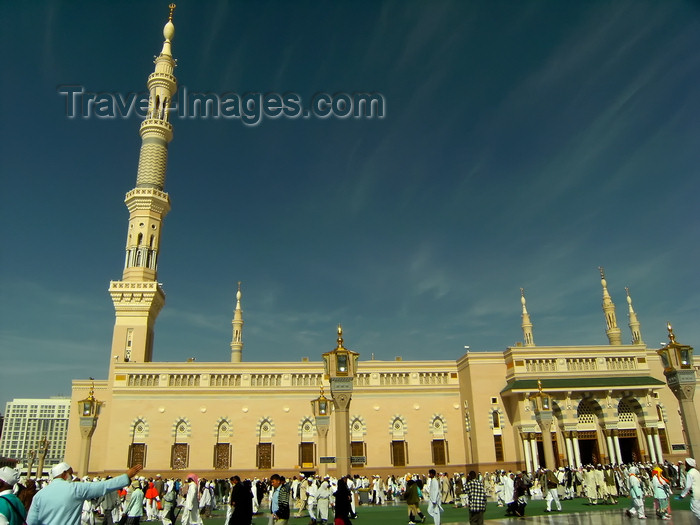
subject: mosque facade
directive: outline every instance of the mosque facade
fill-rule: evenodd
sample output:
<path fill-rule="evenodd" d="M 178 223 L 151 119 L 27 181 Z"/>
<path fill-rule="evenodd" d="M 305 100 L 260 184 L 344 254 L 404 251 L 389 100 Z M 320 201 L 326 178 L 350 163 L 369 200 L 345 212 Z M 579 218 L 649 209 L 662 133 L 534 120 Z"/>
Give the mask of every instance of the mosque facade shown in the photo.
<path fill-rule="evenodd" d="M 676 398 L 666 384 L 659 356 L 643 342 L 640 325 L 627 292 L 628 313 L 632 344 L 623 344 L 607 282 L 601 268 L 604 316 L 609 344 L 594 346 L 536 346 L 524 294 L 521 290 L 523 342 L 504 351 L 468 353 L 454 360 L 424 361 L 360 359 L 353 374 L 348 427 L 352 474 L 422 473 L 433 467 L 444 472 L 489 471 L 499 468 L 532 470 L 545 463 L 545 442 L 533 400 L 544 391 L 551 400 L 551 438 L 556 466 L 647 461 L 677 460 L 687 455 L 687 445 Z M 146 84 L 150 93 L 148 114 L 140 127 L 142 142 L 135 188 L 127 193 L 125 201 L 129 214 L 123 276 L 108 287 L 116 312 L 107 380 L 73 380 L 71 404 L 93 395 L 102 405 L 89 450 L 89 473 L 122 473 L 127 466 L 142 462 L 146 474 L 180 477 L 191 470 L 209 478 L 229 477 L 231 470 L 242 476 L 263 477 L 275 472 L 289 475 L 307 471 L 343 475 L 333 458 L 341 455 L 335 440 L 336 418 L 331 414 L 328 435 L 319 431 L 310 401 L 330 393 L 327 369 L 323 361 L 277 362 L 246 362 L 243 358 L 243 317 L 241 288 L 236 295 L 230 362 L 153 362 L 154 325 L 166 298 L 157 277 L 162 221 L 171 208 L 165 185 L 168 145 L 174 134 L 167 112 L 177 88 L 171 42 L 175 34 L 172 9 L 164 31 L 165 42 Z M 65 460 L 78 466 L 83 455 L 80 410 L 70 410 Z M 338 327 L 336 349 L 343 348 L 343 331 Z"/>

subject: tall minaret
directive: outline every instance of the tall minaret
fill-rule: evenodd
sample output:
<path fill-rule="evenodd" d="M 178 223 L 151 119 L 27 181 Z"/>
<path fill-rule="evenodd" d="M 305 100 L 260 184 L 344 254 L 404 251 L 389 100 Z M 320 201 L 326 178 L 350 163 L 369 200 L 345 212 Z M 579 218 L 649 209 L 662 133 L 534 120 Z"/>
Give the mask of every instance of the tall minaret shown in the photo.
<path fill-rule="evenodd" d="M 604 269 L 599 267 L 601 278 L 601 282 L 603 289 L 603 299 L 602 306 L 606 321 L 606 334 L 611 345 L 622 345 L 621 335 L 621 331 L 616 322 L 615 306 L 609 294 L 607 287 L 607 282 L 605 278 Z"/>
<path fill-rule="evenodd" d="M 636 314 L 633 308 L 632 304 L 632 300 L 629 292 L 629 288 L 625 287 L 627 297 L 627 301 L 629 310 L 628 314 L 629 320 L 629 325 L 632 335 L 632 344 L 644 344 L 641 335 L 641 326 Z"/>
<path fill-rule="evenodd" d="M 171 45 L 175 30 L 172 20 L 175 4 L 170 4 L 169 17 L 163 31 L 165 40 L 160 55 L 155 58 L 155 70 L 148 78 L 147 86 L 150 92 L 148 113 L 140 128 L 142 143 L 139 160 L 136 187 L 126 194 L 125 202 L 129 212 L 129 220 L 123 276 L 121 281 L 111 281 L 109 290 L 116 312 L 116 318 L 112 344 L 112 363 L 116 360 L 143 362 L 151 362 L 155 321 L 165 302 L 165 295 L 157 279 L 157 269 L 162 221 L 170 209 L 169 195 L 164 190 L 168 143 L 173 139 L 172 126 L 168 121 L 168 108 L 177 88 L 176 79 L 173 74 L 176 63 L 172 56 Z"/>
<path fill-rule="evenodd" d="M 237 302 L 232 323 L 233 327 L 233 336 L 231 344 L 231 362 L 241 362 L 243 345 L 242 338 L 242 328 L 244 323 L 242 315 L 241 302 L 241 283 L 239 280 L 238 285 L 238 290 L 236 294 Z"/>
<path fill-rule="evenodd" d="M 526 300 L 524 296 L 524 289 L 520 288 L 521 293 L 522 315 L 522 327 L 524 338 L 524 346 L 529 347 L 535 346 L 534 341 L 533 332 L 532 330 L 533 326 L 531 322 L 529 314 L 526 308 Z"/>

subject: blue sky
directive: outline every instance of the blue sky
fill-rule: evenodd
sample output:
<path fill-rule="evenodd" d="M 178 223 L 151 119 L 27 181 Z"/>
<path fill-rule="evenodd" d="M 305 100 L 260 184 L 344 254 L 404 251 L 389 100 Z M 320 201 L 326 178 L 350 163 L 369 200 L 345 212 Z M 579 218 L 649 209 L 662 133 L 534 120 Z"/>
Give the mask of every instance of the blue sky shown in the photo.
<path fill-rule="evenodd" d="M 700 164 L 700 6 L 697 2 L 415 1 L 177 2 L 174 45 L 179 86 L 202 93 L 295 92 L 308 101 L 315 93 L 378 92 L 386 99 L 385 119 L 267 119 L 252 127 L 233 119 L 175 119 L 166 184 L 173 206 L 164 223 L 159 272 L 168 300 L 156 324 L 155 361 L 228 361 L 236 283 L 243 281 L 244 361 L 315 360 L 334 346 L 336 323 L 343 322 L 346 344 L 366 359 L 457 359 L 468 344 L 473 351 L 501 350 L 521 340 L 519 287 L 525 288 L 537 345 L 606 344 L 598 266 L 604 266 L 625 342 L 630 342 L 624 287 L 629 286 L 648 346 L 666 340 L 665 322 L 672 321 L 680 342 L 700 346 L 698 258 L 698 172 Z M 168 2 L 3 2 L 0 9 L 3 72 L 0 78 L 0 177 L 3 189 L 0 282 L 0 404 L 12 398 L 68 394 L 73 378 L 106 378 L 114 314 L 107 290 L 110 280 L 121 279 L 128 214 L 122 198 L 135 184 L 139 150 L 138 119 L 68 119 L 58 85 L 80 85 L 90 92 L 142 92 L 162 44 Z"/>

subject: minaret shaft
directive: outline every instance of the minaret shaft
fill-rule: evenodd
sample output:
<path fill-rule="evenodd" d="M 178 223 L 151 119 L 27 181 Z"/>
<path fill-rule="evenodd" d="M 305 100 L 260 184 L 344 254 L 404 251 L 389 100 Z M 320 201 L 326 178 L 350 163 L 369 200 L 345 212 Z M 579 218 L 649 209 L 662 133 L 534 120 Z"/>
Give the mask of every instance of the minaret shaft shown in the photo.
<path fill-rule="evenodd" d="M 129 212 L 129 219 L 122 281 L 111 281 L 109 290 L 115 309 L 116 316 L 112 344 L 112 364 L 117 360 L 147 362 L 152 360 L 155 321 L 165 302 L 165 295 L 157 279 L 157 266 L 159 261 L 162 221 L 170 209 L 169 195 L 164 191 L 168 144 L 173 138 L 173 128 L 169 122 L 168 110 L 178 85 L 173 72 L 176 64 L 171 51 L 171 41 L 174 36 L 172 16 L 175 5 L 171 4 L 170 17 L 163 30 L 165 40 L 161 53 L 155 60 L 155 70 L 148 78 L 149 106 L 147 116 L 139 128 L 142 141 L 135 188 L 126 194 L 125 203 Z"/>
<path fill-rule="evenodd" d="M 605 277 L 604 269 L 600 267 L 601 282 L 603 289 L 603 297 L 602 306 L 606 322 L 606 334 L 611 345 L 622 345 L 621 331 L 617 324 L 616 319 L 615 306 L 608 291 L 607 284 Z"/>
<path fill-rule="evenodd" d="M 522 321 L 522 326 L 524 341 L 524 346 L 529 347 L 535 346 L 533 332 L 533 325 L 526 307 L 526 300 L 524 296 L 524 289 L 520 288 L 521 293 L 522 315 L 521 313 Z"/>
<path fill-rule="evenodd" d="M 242 332 L 244 321 L 243 321 L 241 305 L 241 284 L 239 281 L 238 286 L 238 290 L 236 296 L 237 302 L 232 323 L 233 327 L 233 333 L 231 345 L 231 362 L 242 362 L 242 351 L 243 347 Z"/>

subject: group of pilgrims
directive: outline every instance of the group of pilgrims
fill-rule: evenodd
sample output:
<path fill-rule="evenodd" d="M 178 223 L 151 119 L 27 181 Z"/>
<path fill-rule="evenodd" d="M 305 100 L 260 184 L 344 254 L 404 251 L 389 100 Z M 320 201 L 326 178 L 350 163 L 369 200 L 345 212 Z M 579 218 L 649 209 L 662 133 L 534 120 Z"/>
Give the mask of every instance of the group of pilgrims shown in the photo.
<path fill-rule="evenodd" d="M 567 467 L 550 470 L 540 468 L 534 472 L 496 470 L 478 475 L 488 499 L 499 507 L 505 507 L 506 516 L 524 517 L 526 504 L 534 500 L 547 500 L 547 511 L 561 511 L 560 501 L 586 497 L 590 505 L 617 504 L 620 496 L 632 498 L 633 504 L 627 514 L 644 518 L 644 497 L 653 497 L 657 503 L 655 509 L 659 517 L 669 519 L 668 498 L 674 489 L 686 488 L 686 469 L 681 461 L 676 465 L 667 461 L 660 465 L 645 463 L 614 465 L 590 465 L 576 469 Z M 97 516 L 103 516 L 104 525 L 158 521 L 165 525 L 173 525 L 178 521 L 184 525 L 199 525 L 216 510 L 226 511 L 226 525 L 250 525 L 254 515 L 271 510 L 276 485 L 267 478 L 241 479 L 237 476 L 213 480 L 200 479 L 196 474 L 189 474 L 182 479 L 164 479 L 159 475 L 153 478 L 135 477 L 127 487 L 84 502 L 80 525 L 95 525 Z M 344 495 L 347 490 L 349 502 L 346 519 L 357 517 L 357 504 L 383 505 L 404 501 L 413 483 L 422 489 L 428 482 L 437 483 L 442 504 L 469 508 L 466 492 L 467 479 L 463 473 L 448 474 L 442 471 L 429 481 L 424 474 L 355 476 L 339 478 L 301 473 L 289 479 L 280 478 L 288 513 L 296 517 L 308 516 L 312 525 L 334 522 L 334 509 L 340 486 Z M 40 489 L 45 482 L 29 480 L 23 494 L 25 498 Z M 427 490 L 423 490 L 420 497 L 422 503 L 428 498 Z"/>

